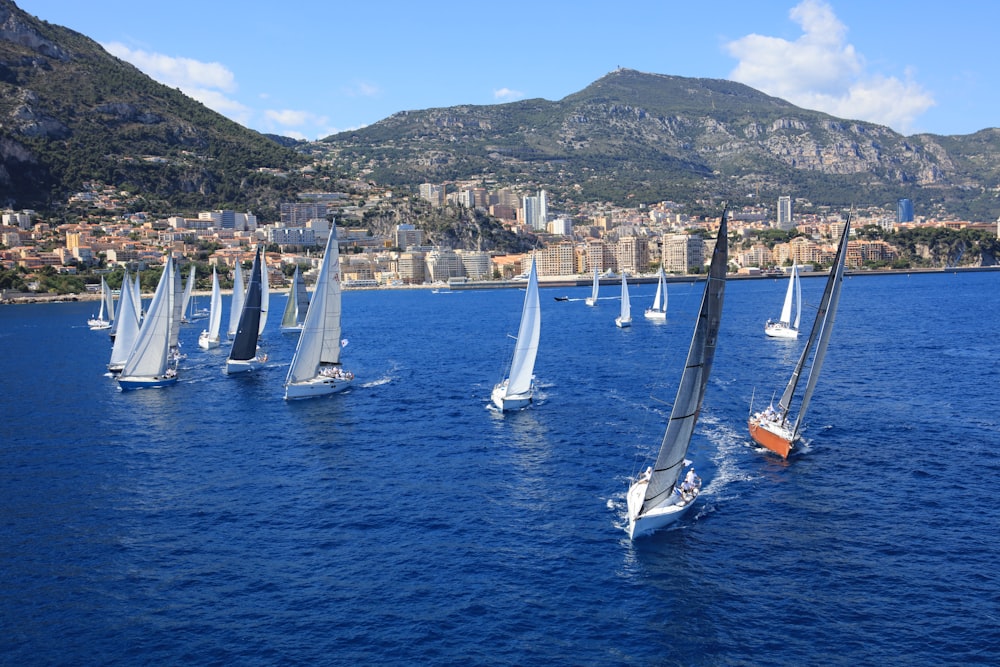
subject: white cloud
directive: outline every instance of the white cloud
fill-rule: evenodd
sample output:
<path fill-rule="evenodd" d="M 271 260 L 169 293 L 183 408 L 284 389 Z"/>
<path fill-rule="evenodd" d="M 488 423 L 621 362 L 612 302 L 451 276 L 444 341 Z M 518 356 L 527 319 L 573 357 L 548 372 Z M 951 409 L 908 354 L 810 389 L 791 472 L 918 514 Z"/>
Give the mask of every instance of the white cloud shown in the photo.
<path fill-rule="evenodd" d="M 515 90 L 504 87 L 493 91 L 494 99 L 506 101 L 512 101 L 520 99 L 524 97 L 524 93 L 520 91 Z"/>
<path fill-rule="evenodd" d="M 381 93 L 380 87 L 366 82 L 356 82 L 351 86 L 344 89 L 344 94 L 350 97 L 375 97 Z"/>
<path fill-rule="evenodd" d="M 307 111 L 292 110 L 286 109 L 284 110 L 269 110 L 265 111 L 265 117 L 269 120 L 280 125 L 292 127 L 300 127 L 306 125 L 325 125 L 328 119 L 324 116 L 319 116 Z"/>
<path fill-rule="evenodd" d="M 729 78 L 803 107 L 820 110 L 844 118 L 860 119 L 887 125 L 905 133 L 920 115 L 935 104 L 933 95 L 913 80 L 912 73 L 907 71 L 904 79 L 867 72 L 865 60 L 846 39 L 847 29 L 824 0 L 804 0 L 790 11 L 790 18 L 801 26 L 803 34 L 794 41 L 754 34 L 748 35 L 725 45 L 728 52 L 740 61 Z"/>

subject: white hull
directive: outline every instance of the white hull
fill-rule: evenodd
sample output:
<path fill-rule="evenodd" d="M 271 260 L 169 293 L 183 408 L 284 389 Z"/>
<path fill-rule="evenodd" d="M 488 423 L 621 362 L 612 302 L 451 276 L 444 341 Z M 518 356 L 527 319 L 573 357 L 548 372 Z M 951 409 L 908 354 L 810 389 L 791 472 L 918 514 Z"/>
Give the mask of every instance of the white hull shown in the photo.
<path fill-rule="evenodd" d="M 266 361 L 266 357 L 254 357 L 253 359 L 247 360 L 231 360 L 227 359 L 225 368 L 226 374 L 233 374 L 251 371 L 262 366 Z"/>
<path fill-rule="evenodd" d="M 533 389 L 521 394 L 507 395 L 507 385 L 506 381 L 494 386 L 491 397 L 493 404 L 502 412 L 507 411 L 518 410 L 528 406 L 532 401 L 533 393 Z"/>
<path fill-rule="evenodd" d="M 103 330 L 111 328 L 112 324 L 108 321 L 97 319 L 88 319 L 88 325 L 91 330 Z"/>
<path fill-rule="evenodd" d="M 286 384 L 284 398 L 288 400 L 303 399 L 332 394 L 342 391 L 348 387 L 353 378 L 338 378 L 321 375 L 302 382 Z"/>
<path fill-rule="evenodd" d="M 629 489 L 627 496 L 628 515 L 629 521 L 628 532 L 630 540 L 653 532 L 671 524 L 679 519 L 689 510 L 700 491 L 700 487 L 695 489 L 691 493 L 682 495 L 675 490 L 665 502 L 643 514 L 639 514 L 649 480 L 644 478 L 633 483 Z"/>
<path fill-rule="evenodd" d="M 798 335 L 798 330 L 780 322 L 771 322 L 765 325 L 765 334 L 770 337 L 788 339 L 797 339 Z"/>
<path fill-rule="evenodd" d="M 587 297 L 585 300 L 585 304 L 588 306 L 595 306 L 597 302 L 597 298 Z"/>
<path fill-rule="evenodd" d="M 297 325 L 293 326 L 280 326 L 280 332 L 284 334 L 285 333 L 300 333 L 302 330 L 302 325 Z"/>
<path fill-rule="evenodd" d="M 666 320 L 666 312 L 661 310 L 654 309 L 646 309 L 644 315 L 646 319 L 664 321 Z"/>
<path fill-rule="evenodd" d="M 620 328 L 626 328 L 630 327 L 632 322 L 631 318 L 623 319 L 619 317 L 615 319 L 615 324 Z"/>
<path fill-rule="evenodd" d="M 206 330 L 199 335 L 198 346 L 203 349 L 207 350 L 219 347 L 221 342 L 219 336 L 213 339 Z"/>

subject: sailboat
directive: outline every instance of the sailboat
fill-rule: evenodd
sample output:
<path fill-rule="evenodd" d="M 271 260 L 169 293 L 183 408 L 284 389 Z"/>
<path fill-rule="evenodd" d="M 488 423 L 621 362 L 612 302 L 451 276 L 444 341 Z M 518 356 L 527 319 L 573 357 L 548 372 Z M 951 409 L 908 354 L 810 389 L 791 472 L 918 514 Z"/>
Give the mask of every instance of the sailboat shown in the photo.
<path fill-rule="evenodd" d="M 777 321 L 768 320 L 765 325 L 765 334 L 771 337 L 790 339 L 797 339 L 801 315 L 801 287 L 797 269 L 797 265 L 793 264 L 780 317 Z M 793 301 L 795 308 L 795 316 L 793 322 L 792 315 Z"/>
<path fill-rule="evenodd" d="M 220 339 L 222 300 L 220 286 L 216 270 L 213 266 L 212 288 L 210 302 L 208 329 L 202 331 L 199 337 L 198 343 L 199 347 L 206 350 L 219 347 L 220 343 Z"/>
<path fill-rule="evenodd" d="M 196 303 L 192 296 L 196 280 L 196 267 L 192 264 L 187 282 L 184 289 L 183 299 L 181 309 L 181 323 L 188 323 L 202 319 L 208 314 L 204 309 L 194 310 Z"/>
<path fill-rule="evenodd" d="M 267 359 L 267 355 L 258 351 L 259 324 L 261 317 L 261 286 L 262 274 L 260 266 L 261 260 L 261 252 L 258 246 L 251 272 L 250 280 L 233 343 L 225 368 L 227 374 L 250 371 L 262 365 Z"/>
<path fill-rule="evenodd" d="M 340 392 L 354 379 L 354 375 L 342 368 L 340 360 L 342 346 L 341 337 L 341 289 L 339 259 L 339 246 L 336 236 L 336 227 L 332 226 L 312 299 L 308 306 L 297 345 L 285 382 L 285 400 L 305 398 Z"/>
<path fill-rule="evenodd" d="M 683 482 L 679 484 L 684 466 L 690 464 L 686 457 L 691 438 L 697 422 L 713 362 L 722 315 L 728 258 L 727 211 L 724 211 L 713 254 L 698 317 L 672 409 L 655 463 L 640 475 L 631 485 L 627 493 L 628 533 L 631 539 L 647 534 L 670 524 L 678 519 L 691 507 L 701 490 L 701 480 L 690 466 Z"/>
<path fill-rule="evenodd" d="M 107 367 L 112 374 L 120 374 L 138 336 L 140 325 L 139 316 L 131 290 L 127 269 L 122 280 L 123 289 L 119 301 L 115 324 L 117 330 L 114 339 L 110 360 Z"/>
<path fill-rule="evenodd" d="M 236 333 L 242 311 L 245 298 L 245 291 L 240 262 L 237 260 L 234 271 L 233 286 L 229 321 L 227 329 L 227 334 L 229 339 L 233 339 Z"/>
<path fill-rule="evenodd" d="M 169 255 L 156 290 L 141 325 L 134 344 L 125 362 L 117 381 L 121 390 L 161 387 L 174 384 L 177 380 L 176 366 L 170 360 L 170 339 L 175 297 L 173 260 Z"/>
<path fill-rule="evenodd" d="M 842 285 L 850 225 L 849 217 L 840 240 L 811 332 L 776 408 L 772 405 L 754 415 L 751 399 L 751 416 L 748 421 L 749 434 L 756 443 L 786 458 L 800 438 L 804 417 L 817 383 L 834 323 Z M 806 384 L 796 418 L 790 422 L 790 408 L 804 368 L 811 354 L 812 360 L 808 373 Z"/>
<path fill-rule="evenodd" d="M 286 305 L 283 314 L 280 329 L 281 333 L 298 332 L 302 330 L 303 321 L 309 305 L 309 299 L 304 282 L 301 278 L 298 265 L 296 265 Z"/>
<path fill-rule="evenodd" d="M 104 277 L 102 275 L 101 280 L 101 293 L 99 314 L 94 318 L 88 319 L 88 325 L 91 330 L 104 330 L 112 327 L 114 314 L 113 299 Z M 105 309 L 109 317 L 105 318 Z"/>
<path fill-rule="evenodd" d="M 492 402 L 501 412 L 523 408 L 531 403 L 534 389 L 533 372 L 540 336 L 540 325 L 541 321 L 537 271 L 534 260 L 532 260 L 522 311 L 521 319 L 510 369 L 507 378 L 494 386 L 491 396 Z"/>
<path fill-rule="evenodd" d="M 662 321 L 666 321 L 667 297 L 667 291 L 664 272 L 661 266 L 658 272 L 658 283 L 652 307 L 645 310 L 644 316 L 648 319 Z"/>
<path fill-rule="evenodd" d="M 615 324 L 620 328 L 627 328 L 631 326 L 632 321 L 628 288 L 625 271 L 623 269 L 621 280 L 622 280 L 621 289 L 621 301 L 620 314 L 615 320 Z"/>
<path fill-rule="evenodd" d="M 598 268 L 595 265 L 593 276 L 591 295 L 585 299 L 585 304 L 588 306 L 595 306 L 598 300 L 599 286 Z"/>

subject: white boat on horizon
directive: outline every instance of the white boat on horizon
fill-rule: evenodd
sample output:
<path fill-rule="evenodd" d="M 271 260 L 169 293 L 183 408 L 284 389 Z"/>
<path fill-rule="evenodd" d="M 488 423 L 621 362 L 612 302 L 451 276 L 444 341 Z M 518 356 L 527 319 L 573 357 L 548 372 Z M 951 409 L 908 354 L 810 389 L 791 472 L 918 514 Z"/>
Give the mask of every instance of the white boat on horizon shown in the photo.
<path fill-rule="evenodd" d="M 793 263 L 782 309 L 778 321 L 768 319 L 765 325 L 765 334 L 770 337 L 789 339 L 797 339 L 801 315 L 801 286 L 796 264 Z M 793 302 L 795 309 L 794 321 L 792 316 Z"/>
<path fill-rule="evenodd" d="M 667 299 L 667 291 L 665 279 L 665 275 L 661 266 L 657 273 L 658 279 L 657 288 L 652 307 L 645 310 L 644 314 L 645 318 L 658 321 L 666 321 Z"/>
<path fill-rule="evenodd" d="M 631 326 L 632 321 L 630 305 L 630 301 L 627 282 L 625 270 L 621 273 L 621 295 L 620 314 L 615 320 L 616 326 L 620 328 L 627 328 Z"/>
<path fill-rule="evenodd" d="M 210 302 L 208 328 L 202 331 L 199 336 L 198 343 L 199 347 L 206 350 L 212 349 L 220 346 L 221 342 L 220 336 L 222 313 L 222 299 L 220 286 L 216 269 L 213 266 L 212 287 Z"/>

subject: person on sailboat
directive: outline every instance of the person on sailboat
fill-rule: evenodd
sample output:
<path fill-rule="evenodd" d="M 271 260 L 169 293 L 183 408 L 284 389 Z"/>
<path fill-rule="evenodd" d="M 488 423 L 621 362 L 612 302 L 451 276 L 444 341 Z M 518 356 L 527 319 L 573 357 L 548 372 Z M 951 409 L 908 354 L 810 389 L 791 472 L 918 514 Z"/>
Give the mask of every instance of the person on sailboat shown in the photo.
<path fill-rule="evenodd" d="M 694 494 L 701 482 L 700 478 L 696 474 L 693 467 L 688 470 L 688 471 L 683 482 L 682 483 L 680 489 L 682 496 L 687 499 Z"/>

